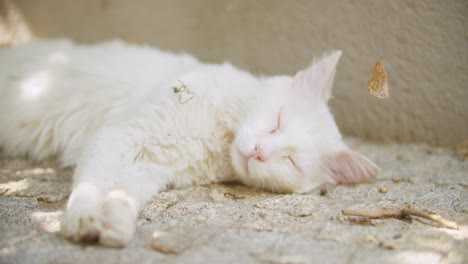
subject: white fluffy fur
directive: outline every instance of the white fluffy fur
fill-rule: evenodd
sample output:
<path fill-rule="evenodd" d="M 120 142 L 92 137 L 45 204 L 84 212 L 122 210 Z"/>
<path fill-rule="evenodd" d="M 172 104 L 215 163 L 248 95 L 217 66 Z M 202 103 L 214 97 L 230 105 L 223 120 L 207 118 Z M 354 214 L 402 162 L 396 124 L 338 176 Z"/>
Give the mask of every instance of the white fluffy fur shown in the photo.
<path fill-rule="evenodd" d="M 67 41 L 37 41 L 0 52 L 0 144 L 6 153 L 13 155 L 27 155 L 38 160 L 58 153 L 64 165 L 76 165 L 74 187 L 62 223 L 62 234 L 75 241 L 96 241 L 109 246 L 125 246 L 132 237 L 138 211 L 151 196 L 169 187 L 179 188 L 193 184 L 238 180 L 249 185 L 280 192 L 305 192 L 325 182 L 341 182 L 352 183 L 374 178 L 379 171 L 373 163 L 345 146 L 327 105 L 337 64 L 342 51 L 335 51 L 294 76 L 284 76 L 257 78 L 228 64 L 218 65 L 202 64 L 190 56 L 165 53 L 153 48 L 132 46 L 116 41 L 93 46 L 76 45 Z M 186 85 L 190 91 L 176 92 L 171 88 Z"/>

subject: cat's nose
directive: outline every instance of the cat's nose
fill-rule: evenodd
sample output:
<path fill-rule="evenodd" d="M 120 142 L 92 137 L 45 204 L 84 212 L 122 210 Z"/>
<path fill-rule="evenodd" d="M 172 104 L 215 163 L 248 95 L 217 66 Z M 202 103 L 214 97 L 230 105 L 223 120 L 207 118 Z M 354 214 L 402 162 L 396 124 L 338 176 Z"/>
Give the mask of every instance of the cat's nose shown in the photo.
<path fill-rule="evenodd" d="M 258 144 L 257 144 L 252 152 L 246 157 L 247 159 L 254 158 L 257 160 L 261 161 L 265 161 L 265 157 L 263 153 L 262 154 L 262 150 Z"/>

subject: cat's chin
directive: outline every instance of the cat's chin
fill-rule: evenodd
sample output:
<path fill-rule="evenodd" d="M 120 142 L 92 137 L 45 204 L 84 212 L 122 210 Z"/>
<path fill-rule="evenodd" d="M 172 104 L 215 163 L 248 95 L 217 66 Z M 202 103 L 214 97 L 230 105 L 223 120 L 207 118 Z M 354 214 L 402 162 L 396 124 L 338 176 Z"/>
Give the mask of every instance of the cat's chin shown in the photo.
<path fill-rule="evenodd" d="M 250 175 L 248 165 L 248 159 L 246 159 L 236 147 L 233 147 L 231 151 L 231 162 L 233 167 L 237 174 L 238 174 L 244 177 L 248 177 Z"/>

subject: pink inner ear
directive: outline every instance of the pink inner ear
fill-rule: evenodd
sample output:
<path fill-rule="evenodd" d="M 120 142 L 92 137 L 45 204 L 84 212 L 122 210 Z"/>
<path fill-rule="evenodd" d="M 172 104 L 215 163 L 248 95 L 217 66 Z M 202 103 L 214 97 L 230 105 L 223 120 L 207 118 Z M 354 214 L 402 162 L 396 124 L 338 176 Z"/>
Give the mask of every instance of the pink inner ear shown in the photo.
<path fill-rule="evenodd" d="M 357 183 L 362 182 L 373 179 L 378 175 L 379 171 L 378 167 L 371 161 L 362 155 L 356 152 L 349 150 L 344 150 L 333 154 L 329 158 L 328 156 L 327 164 L 329 172 L 329 176 L 337 183 Z"/>

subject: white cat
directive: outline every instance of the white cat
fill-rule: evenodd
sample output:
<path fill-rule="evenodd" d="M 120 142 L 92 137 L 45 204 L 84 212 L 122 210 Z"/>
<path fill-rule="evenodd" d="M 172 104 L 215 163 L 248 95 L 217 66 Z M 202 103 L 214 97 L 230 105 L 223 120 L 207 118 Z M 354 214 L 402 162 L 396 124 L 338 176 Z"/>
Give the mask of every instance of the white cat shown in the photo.
<path fill-rule="evenodd" d="M 378 173 L 378 168 L 369 160 L 345 146 L 327 104 L 341 51 L 335 51 L 293 76 L 255 77 L 228 64 L 216 65 L 202 64 L 190 56 L 169 54 L 153 48 L 132 46 L 116 41 L 92 46 L 78 45 L 63 40 L 59 41 L 36 41 L 13 48 L 0 50 L 0 145 L 9 155 L 24 155 L 39 160 L 58 153 L 64 165 L 76 165 L 73 189 L 61 225 L 61 232 L 73 241 L 95 241 L 108 246 L 126 246 L 133 236 L 137 214 L 142 207 L 153 195 L 170 187 L 178 188 L 194 184 L 237 180 L 248 185 L 279 192 L 306 192 L 326 182 L 337 183 L 355 183 L 374 178 Z"/>

